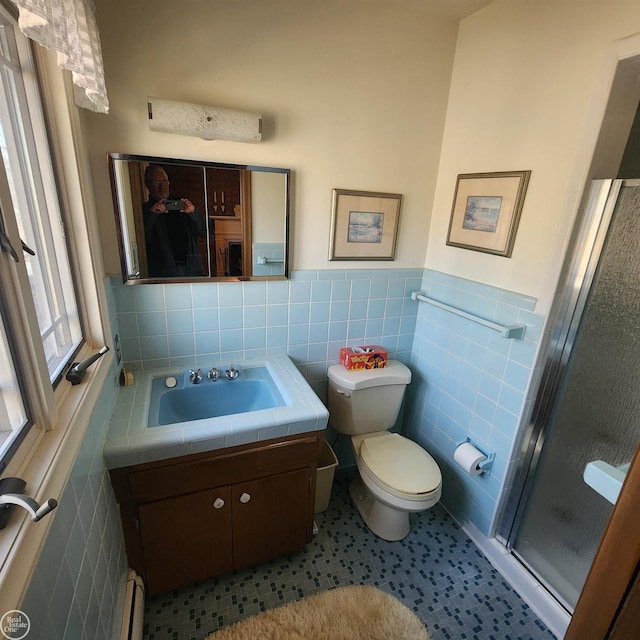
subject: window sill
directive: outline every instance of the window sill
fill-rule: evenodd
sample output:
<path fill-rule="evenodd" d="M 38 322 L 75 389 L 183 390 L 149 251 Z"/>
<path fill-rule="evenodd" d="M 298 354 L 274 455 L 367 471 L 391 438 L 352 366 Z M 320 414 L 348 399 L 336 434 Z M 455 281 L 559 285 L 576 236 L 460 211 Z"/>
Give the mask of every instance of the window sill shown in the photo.
<path fill-rule="evenodd" d="M 110 371 L 114 355 L 110 351 L 93 365 L 82 384 L 74 386 L 69 384 L 58 409 L 58 422 L 50 432 L 32 427 L 23 444 L 29 452 L 17 463 L 11 461 L 4 475 L 20 477 L 27 482 L 26 493 L 41 503 L 49 498 L 58 498 L 62 493 L 84 437 L 96 403 Z M 55 510 L 37 523 L 32 522 L 27 512 L 23 509 L 16 507 L 6 528 L 0 532 L 0 612 L 18 608 L 38 560 L 39 553 L 55 514 Z"/>

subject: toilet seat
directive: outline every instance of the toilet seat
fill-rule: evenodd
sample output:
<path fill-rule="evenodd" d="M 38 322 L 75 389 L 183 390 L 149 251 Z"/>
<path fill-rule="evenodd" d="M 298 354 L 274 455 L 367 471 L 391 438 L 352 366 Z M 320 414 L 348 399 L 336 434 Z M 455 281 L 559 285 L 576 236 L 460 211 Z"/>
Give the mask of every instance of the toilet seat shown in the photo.
<path fill-rule="evenodd" d="M 393 495 L 411 500 L 422 500 L 434 493 L 440 491 L 442 479 L 440 469 L 430 454 L 414 442 L 396 433 L 385 433 L 365 438 L 361 442 L 359 452 L 360 461 L 383 488 Z"/>

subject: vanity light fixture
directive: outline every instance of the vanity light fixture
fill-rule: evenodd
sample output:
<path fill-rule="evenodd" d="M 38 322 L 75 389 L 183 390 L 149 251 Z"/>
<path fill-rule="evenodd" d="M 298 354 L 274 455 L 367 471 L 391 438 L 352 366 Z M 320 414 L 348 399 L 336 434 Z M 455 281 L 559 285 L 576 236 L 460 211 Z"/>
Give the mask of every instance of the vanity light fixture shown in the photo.
<path fill-rule="evenodd" d="M 262 118 L 260 114 L 243 111 L 169 100 L 153 97 L 147 98 L 149 125 L 151 130 L 156 131 L 196 136 L 209 140 L 217 139 L 257 143 L 262 139 Z"/>

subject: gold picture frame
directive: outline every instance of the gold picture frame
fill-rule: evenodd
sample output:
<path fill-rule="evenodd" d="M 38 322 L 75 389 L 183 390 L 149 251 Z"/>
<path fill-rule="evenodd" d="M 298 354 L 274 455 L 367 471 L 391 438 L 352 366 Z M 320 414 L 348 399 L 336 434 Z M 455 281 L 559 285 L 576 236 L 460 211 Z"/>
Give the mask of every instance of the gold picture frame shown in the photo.
<path fill-rule="evenodd" d="M 452 246 L 488 253 L 504 257 L 511 257 L 531 171 L 513 171 L 488 173 L 458 174 L 446 244 Z"/>
<path fill-rule="evenodd" d="M 329 260 L 394 260 L 395 256 L 402 195 L 400 194 L 333 189 Z"/>

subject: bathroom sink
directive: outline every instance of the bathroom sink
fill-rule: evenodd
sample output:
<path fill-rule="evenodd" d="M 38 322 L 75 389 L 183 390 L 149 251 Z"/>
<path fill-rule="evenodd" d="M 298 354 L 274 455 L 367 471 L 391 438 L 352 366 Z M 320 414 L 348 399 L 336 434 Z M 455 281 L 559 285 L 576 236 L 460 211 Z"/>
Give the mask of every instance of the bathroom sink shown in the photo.
<path fill-rule="evenodd" d="M 222 378 L 214 382 L 207 377 L 207 372 L 214 362 L 202 367 L 203 380 L 198 385 L 190 382 L 190 371 L 173 367 L 136 372 L 133 384 L 121 388 L 105 444 L 104 455 L 108 468 L 112 469 L 241 445 L 325 429 L 328 422 L 328 411 L 292 361 L 284 353 L 237 363 L 238 377 L 231 381 L 224 378 L 228 363 L 214 363 L 222 373 Z"/>
<path fill-rule="evenodd" d="M 165 376 L 152 378 L 148 422 L 148 426 L 153 427 L 249 412 L 283 406 L 285 403 L 266 367 L 251 367 L 240 371 L 238 378 L 230 381 L 223 377 L 215 382 L 205 377 L 201 383 L 195 385 L 190 381 L 188 372 L 183 374 L 173 387 L 167 386 L 167 379 L 171 385 L 175 379 Z"/>

